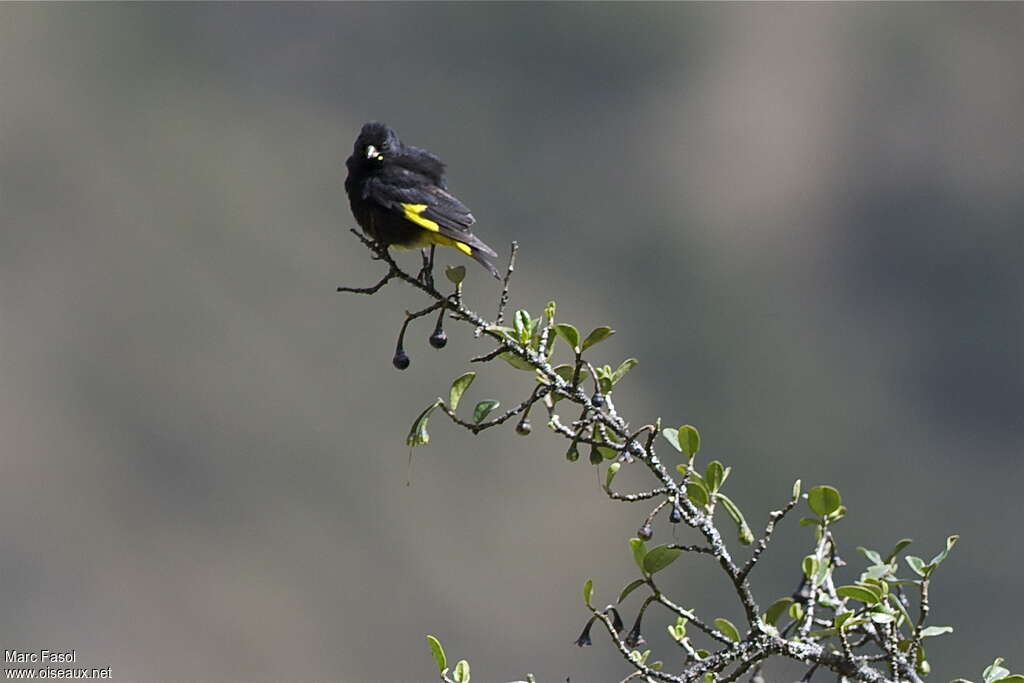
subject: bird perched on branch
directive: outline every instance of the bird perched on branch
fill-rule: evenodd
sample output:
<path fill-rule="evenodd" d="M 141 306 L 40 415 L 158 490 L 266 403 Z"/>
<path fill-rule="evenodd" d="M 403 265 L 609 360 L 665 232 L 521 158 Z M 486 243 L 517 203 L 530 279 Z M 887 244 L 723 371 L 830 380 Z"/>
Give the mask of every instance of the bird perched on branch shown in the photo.
<path fill-rule="evenodd" d="M 439 245 L 451 247 L 474 259 L 500 279 L 493 260 L 498 254 L 470 231 L 475 219 L 468 208 L 458 199 L 446 190 L 445 165 L 437 156 L 426 150 L 403 144 L 392 129 L 381 123 L 372 122 L 364 125 L 354 144 L 353 154 L 345 161 L 348 171 L 345 186 L 356 221 L 367 235 L 383 245 L 411 249 Z"/>

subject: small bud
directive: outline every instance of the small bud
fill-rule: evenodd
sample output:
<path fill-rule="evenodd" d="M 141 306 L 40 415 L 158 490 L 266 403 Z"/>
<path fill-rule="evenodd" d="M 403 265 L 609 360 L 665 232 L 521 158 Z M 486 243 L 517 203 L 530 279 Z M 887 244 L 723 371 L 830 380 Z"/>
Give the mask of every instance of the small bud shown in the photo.
<path fill-rule="evenodd" d="M 522 436 L 526 436 L 530 434 L 532 430 L 531 423 L 527 420 L 524 419 L 517 424 L 515 429 L 517 433 Z"/>
<path fill-rule="evenodd" d="M 606 402 L 604 395 L 600 391 L 596 391 L 593 395 L 591 401 L 594 406 L 600 408 L 604 406 Z"/>
<path fill-rule="evenodd" d="M 566 459 L 570 462 L 574 462 L 578 460 L 580 456 L 577 446 L 577 442 L 573 441 L 570 446 L 566 453 Z"/>
<path fill-rule="evenodd" d="M 395 368 L 400 370 L 404 370 L 408 368 L 410 364 L 410 359 L 402 348 L 397 349 L 392 361 Z"/>
<path fill-rule="evenodd" d="M 436 349 L 441 349 L 445 347 L 447 343 L 447 335 L 443 330 L 437 329 L 429 338 L 429 342 L 432 347 Z"/>
<path fill-rule="evenodd" d="M 650 524 L 644 524 L 637 532 L 637 536 L 642 540 L 646 541 L 651 539 L 653 536 L 653 532 L 652 528 Z"/>

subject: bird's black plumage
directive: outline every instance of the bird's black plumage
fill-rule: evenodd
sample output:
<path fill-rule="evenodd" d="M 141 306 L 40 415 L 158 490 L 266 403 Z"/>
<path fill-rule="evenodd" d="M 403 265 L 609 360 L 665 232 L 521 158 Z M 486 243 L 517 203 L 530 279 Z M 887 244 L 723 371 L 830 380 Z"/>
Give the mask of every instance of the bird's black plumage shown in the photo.
<path fill-rule="evenodd" d="M 355 141 L 352 155 L 345 161 L 348 171 L 345 186 L 353 213 L 361 228 L 372 238 L 386 245 L 407 248 L 418 248 L 436 244 L 452 247 L 471 257 L 490 271 L 497 278 L 501 278 L 492 260 L 497 254 L 470 231 L 475 219 L 468 208 L 446 189 L 445 165 L 437 156 L 428 151 L 402 143 L 392 129 L 380 123 L 366 123 Z"/>

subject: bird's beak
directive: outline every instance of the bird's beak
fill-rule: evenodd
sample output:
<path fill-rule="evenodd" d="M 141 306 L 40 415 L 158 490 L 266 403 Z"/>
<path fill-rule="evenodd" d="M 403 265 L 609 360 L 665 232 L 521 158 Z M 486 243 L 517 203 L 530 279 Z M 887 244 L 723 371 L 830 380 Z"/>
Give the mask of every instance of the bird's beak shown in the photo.
<path fill-rule="evenodd" d="M 377 157 L 379 153 L 376 147 L 372 145 L 368 145 L 366 151 L 366 158 L 371 159 Z"/>

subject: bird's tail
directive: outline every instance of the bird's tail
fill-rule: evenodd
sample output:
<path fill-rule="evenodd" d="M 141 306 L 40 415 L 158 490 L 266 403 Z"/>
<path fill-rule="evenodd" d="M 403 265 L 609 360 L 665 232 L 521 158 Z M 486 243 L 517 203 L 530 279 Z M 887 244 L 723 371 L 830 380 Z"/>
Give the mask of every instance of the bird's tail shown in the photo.
<path fill-rule="evenodd" d="M 493 262 L 494 252 L 492 251 L 488 253 L 477 247 L 471 247 L 472 251 L 470 255 L 472 258 L 484 267 L 489 270 L 496 279 L 501 280 L 501 276 Z"/>

